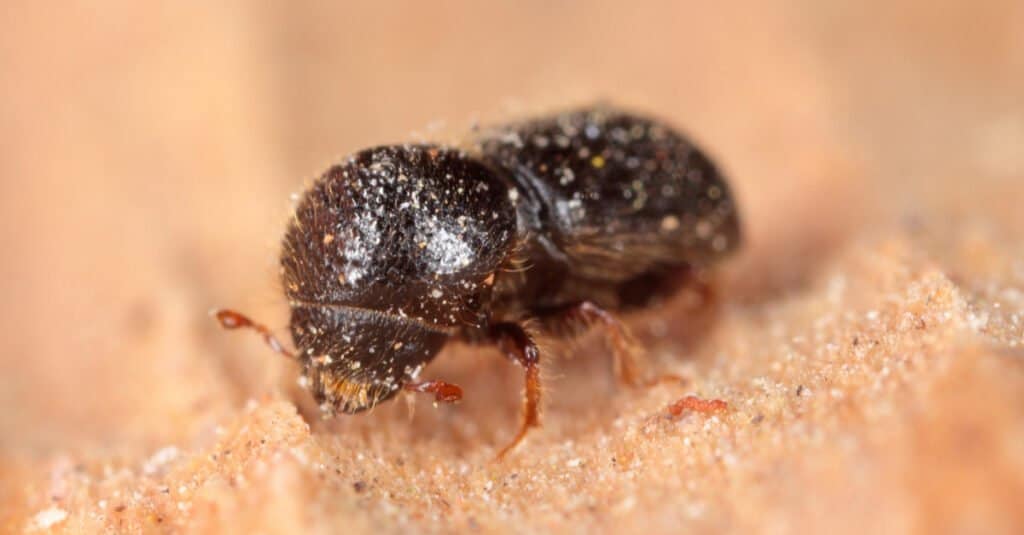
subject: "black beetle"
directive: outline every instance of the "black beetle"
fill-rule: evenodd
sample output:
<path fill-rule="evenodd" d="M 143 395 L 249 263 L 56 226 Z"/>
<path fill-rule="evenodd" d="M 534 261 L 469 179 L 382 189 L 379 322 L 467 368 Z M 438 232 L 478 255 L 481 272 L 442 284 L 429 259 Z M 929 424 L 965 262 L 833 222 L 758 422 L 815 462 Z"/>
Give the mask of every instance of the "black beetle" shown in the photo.
<path fill-rule="evenodd" d="M 560 336 L 576 326 L 599 322 L 606 326 L 619 376 L 628 383 L 640 382 L 629 332 L 611 313 L 644 307 L 671 294 L 739 246 L 740 230 L 736 207 L 727 184 L 710 160 L 683 136 L 659 122 L 605 107 L 594 107 L 478 131 L 468 151 L 429 145 L 385 146 L 364 150 L 328 170 L 302 197 L 283 240 L 282 279 L 291 310 L 290 329 L 297 353 L 286 350 L 266 328 L 229 309 L 215 314 L 225 328 L 249 327 L 258 330 L 275 350 L 299 361 L 307 385 L 326 414 L 360 412 L 394 396 L 400 389 L 433 393 L 439 402 L 461 399 L 460 387 L 441 381 L 418 381 L 419 373 L 451 338 L 494 344 L 525 368 L 524 419 L 516 436 L 498 456 L 515 446 L 540 419 L 539 351 L 523 322 L 535 319 L 541 330 Z"/>

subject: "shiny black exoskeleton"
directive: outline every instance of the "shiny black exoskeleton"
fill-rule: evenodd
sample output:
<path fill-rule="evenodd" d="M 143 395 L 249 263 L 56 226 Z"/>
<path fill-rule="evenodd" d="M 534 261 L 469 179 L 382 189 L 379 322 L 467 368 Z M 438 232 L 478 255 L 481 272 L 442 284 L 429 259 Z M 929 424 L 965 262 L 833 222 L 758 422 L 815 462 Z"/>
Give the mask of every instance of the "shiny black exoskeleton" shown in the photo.
<path fill-rule="evenodd" d="M 359 412 L 395 395 L 401 389 L 430 392 L 443 402 L 461 398 L 459 387 L 440 381 L 417 382 L 421 370 L 451 338 L 494 343 L 526 369 L 525 418 L 519 433 L 503 453 L 539 422 L 540 388 L 537 347 L 521 323 L 530 319 L 556 333 L 560 324 L 598 321 L 608 327 L 621 374 L 630 378 L 628 334 L 611 313 L 649 305 L 653 300 L 671 295 L 695 271 L 711 265 L 738 247 L 740 232 L 736 209 L 728 187 L 712 163 L 684 137 L 658 122 L 601 106 L 479 131 L 467 150 L 425 145 L 386 146 L 366 150 L 329 169 L 303 196 L 285 235 L 281 260 L 283 282 L 291 310 L 291 332 L 307 384 L 326 414 Z M 280 351 L 288 354 L 264 328 L 233 312 L 222 311 L 218 315 L 225 327 L 254 326 Z"/>

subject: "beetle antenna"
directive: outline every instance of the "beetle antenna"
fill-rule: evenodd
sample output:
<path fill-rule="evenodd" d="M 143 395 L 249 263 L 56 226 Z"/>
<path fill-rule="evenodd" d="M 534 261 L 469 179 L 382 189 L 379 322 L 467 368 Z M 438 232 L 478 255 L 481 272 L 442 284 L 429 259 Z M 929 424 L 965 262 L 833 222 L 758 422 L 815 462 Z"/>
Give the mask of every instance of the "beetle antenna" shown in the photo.
<path fill-rule="evenodd" d="M 230 330 L 242 328 L 246 328 L 254 330 L 261 335 L 267 345 L 274 351 L 290 359 L 296 359 L 295 354 L 285 348 L 282 344 L 265 325 L 255 322 L 248 317 L 238 312 L 227 309 L 215 309 L 211 311 L 211 316 L 215 317 L 222 328 Z"/>

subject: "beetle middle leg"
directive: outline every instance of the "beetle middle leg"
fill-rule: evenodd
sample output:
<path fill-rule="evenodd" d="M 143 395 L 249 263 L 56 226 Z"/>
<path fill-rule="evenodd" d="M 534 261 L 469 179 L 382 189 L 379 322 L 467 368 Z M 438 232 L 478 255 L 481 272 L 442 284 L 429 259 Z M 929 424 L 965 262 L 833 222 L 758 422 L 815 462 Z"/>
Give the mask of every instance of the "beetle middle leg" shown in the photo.
<path fill-rule="evenodd" d="M 662 382 L 685 382 L 685 378 L 672 374 L 663 374 L 652 377 L 645 377 L 646 360 L 643 348 L 634 337 L 629 329 L 612 314 L 589 301 L 584 301 L 561 311 L 566 320 L 591 324 L 597 322 L 602 324 L 606 340 L 612 349 L 614 373 L 622 383 L 632 386 L 653 386 Z"/>
<path fill-rule="evenodd" d="M 519 430 L 511 442 L 504 447 L 497 455 L 497 460 L 501 459 L 518 444 L 523 440 L 529 430 L 540 425 L 540 415 L 541 389 L 539 371 L 539 350 L 533 339 L 520 325 L 513 323 L 499 323 L 490 328 L 490 337 L 507 357 L 521 364 L 525 371 L 525 393 L 523 399 L 523 418 Z"/>

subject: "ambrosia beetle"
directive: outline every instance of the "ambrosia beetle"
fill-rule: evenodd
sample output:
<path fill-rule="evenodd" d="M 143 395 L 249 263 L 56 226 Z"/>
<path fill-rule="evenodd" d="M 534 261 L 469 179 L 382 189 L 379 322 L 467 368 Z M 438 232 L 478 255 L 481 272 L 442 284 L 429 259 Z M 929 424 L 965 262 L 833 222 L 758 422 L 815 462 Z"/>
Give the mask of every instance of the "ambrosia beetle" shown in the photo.
<path fill-rule="evenodd" d="M 672 294 L 739 246 L 740 230 L 736 207 L 726 182 L 709 159 L 686 138 L 659 122 L 607 107 L 594 107 L 476 131 L 468 150 L 429 145 L 395 145 L 367 149 L 328 169 L 301 198 L 282 242 L 281 277 L 291 310 L 290 329 L 296 352 L 285 349 L 265 327 L 232 310 L 215 312 L 223 327 L 257 329 L 274 350 L 296 360 L 315 399 L 326 414 L 363 412 L 403 390 L 432 393 L 438 401 L 457 401 L 463 394 L 458 386 L 436 380 L 420 380 L 420 372 L 450 339 L 493 344 L 525 369 L 524 417 L 518 432 L 499 457 L 520 442 L 530 428 L 538 425 L 541 397 L 538 348 L 523 322 L 530 321 L 540 332 L 560 337 L 590 323 L 603 324 L 612 345 L 616 372 L 627 383 L 641 382 L 629 332 L 612 314 L 644 307 Z"/>

